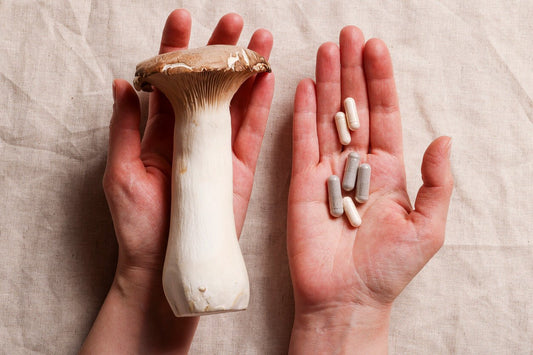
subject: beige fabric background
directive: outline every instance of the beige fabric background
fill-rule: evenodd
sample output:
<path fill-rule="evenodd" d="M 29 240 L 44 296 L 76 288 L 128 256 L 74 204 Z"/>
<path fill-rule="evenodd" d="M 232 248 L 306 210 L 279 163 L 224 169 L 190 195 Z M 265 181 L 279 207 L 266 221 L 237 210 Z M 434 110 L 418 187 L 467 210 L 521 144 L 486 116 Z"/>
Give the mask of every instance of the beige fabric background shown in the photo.
<path fill-rule="evenodd" d="M 290 168 L 292 98 L 299 79 L 314 75 L 315 53 L 321 42 L 335 41 L 342 26 L 356 23 L 368 37 L 380 37 L 389 44 L 394 62 L 403 115 L 403 128 L 409 192 L 413 197 L 421 182 L 419 168 L 423 152 L 432 139 L 444 134 L 453 136 L 452 169 L 456 181 L 444 247 L 399 297 L 394 306 L 389 342 L 391 354 L 533 354 L 533 325 L 533 157 L 533 4 L 530 0 L 342 1 L 319 2 L 275 0 L 264 2 L 238 1 L 171 1 L 65 0 L 49 1 L 7 0 L 0 2 L 0 232 L 0 354 L 72 354 L 78 350 L 91 325 L 113 277 L 117 248 L 100 180 L 105 166 L 109 120 L 112 106 L 111 80 L 120 77 L 132 80 L 136 63 L 156 54 L 165 19 L 172 9 L 186 6 L 193 15 L 192 47 L 203 45 L 220 16 L 234 10 L 246 19 L 241 45 L 245 45 L 254 29 L 262 27 L 272 30 L 276 43 L 270 60 L 278 82 L 241 243 L 251 280 L 252 293 L 250 310 L 236 314 L 208 316 L 201 321 L 191 352 L 197 354 L 285 354 L 290 335 L 293 307 L 285 245 L 285 217 Z"/>

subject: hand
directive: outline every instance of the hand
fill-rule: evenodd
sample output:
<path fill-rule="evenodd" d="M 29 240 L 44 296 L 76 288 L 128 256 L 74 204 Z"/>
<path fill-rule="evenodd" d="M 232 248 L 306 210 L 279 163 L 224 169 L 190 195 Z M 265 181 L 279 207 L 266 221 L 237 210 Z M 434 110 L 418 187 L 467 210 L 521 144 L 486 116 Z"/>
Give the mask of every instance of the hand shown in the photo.
<path fill-rule="evenodd" d="M 297 352 L 312 349 L 316 353 L 325 345 L 330 350 L 356 345 L 350 352 L 373 353 L 386 351 L 389 315 L 392 302 L 442 245 L 449 202 L 453 184 L 449 163 L 450 137 L 439 137 L 426 150 L 421 168 L 423 184 L 418 193 L 413 210 L 407 193 L 402 149 L 402 132 L 399 109 L 390 56 L 385 44 L 376 38 L 366 42 L 359 28 L 348 26 L 340 32 L 339 44 L 325 43 L 318 50 L 316 68 L 316 84 L 310 79 L 300 81 L 295 95 L 293 133 L 293 165 L 288 208 L 288 252 L 295 297 L 295 318 L 290 350 Z M 362 161 L 370 164 L 372 171 L 369 201 L 357 206 L 363 222 L 359 228 L 351 227 L 345 216 L 334 218 L 329 214 L 326 181 L 330 175 L 337 174 L 341 179 L 347 155 L 353 151 L 359 152 Z M 345 97 L 355 97 L 361 127 L 351 134 L 352 142 L 343 149 L 337 137 L 334 119 Z"/>
<path fill-rule="evenodd" d="M 169 227 L 170 211 L 170 192 L 174 115 L 169 101 L 157 90 L 150 94 L 148 119 L 143 137 L 139 131 L 140 107 L 137 95 L 131 86 L 126 81 L 116 80 L 113 84 L 115 103 L 110 128 L 110 138 L 108 158 L 103 185 L 114 223 L 119 249 L 118 264 L 114 282 L 106 303 L 114 291 L 123 304 L 132 305 L 124 324 L 118 323 L 116 317 L 96 322 L 83 348 L 94 349 L 104 335 L 99 329 L 112 328 L 107 322 L 117 322 L 118 332 L 112 340 L 124 349 L 130 346 L 152 353 L 159 350 L 184 352 L 188 350 L 197 324 L 198 318 L 175 318 L 163 294 L 161 279 Z M 234 210 L 237 235 L 241 232 L 251 192 L 256 163 L 265 129 L 273 93 L 274 80 L 272 74 L 263 74 L 250 78 L 235 95 L 231 106 L 234 189 Z M 191 28 L 191 16 L 185 9 L 173 11 L 168 17 L 161 40 L 160 53 L 183 49 L 188 46 Z M 207 44 L 237 44 L 243 25 L 242 18 L 236 14 L 228 14 L 221 18 Z M 269 31 L 259 29 L 252 35 L 248 48 L 256 51 L 267 58 L 272 48 L 272 37 Z M 139 329 L 132 330 L 136 337 L 131 338 L 124 328 L 135 327 L 133 317 L 139 318 Z M 98 318 L 105 318 L 107 314 L 105 304 Z M 130 314 L 140 310 L 142 315 Z"/>

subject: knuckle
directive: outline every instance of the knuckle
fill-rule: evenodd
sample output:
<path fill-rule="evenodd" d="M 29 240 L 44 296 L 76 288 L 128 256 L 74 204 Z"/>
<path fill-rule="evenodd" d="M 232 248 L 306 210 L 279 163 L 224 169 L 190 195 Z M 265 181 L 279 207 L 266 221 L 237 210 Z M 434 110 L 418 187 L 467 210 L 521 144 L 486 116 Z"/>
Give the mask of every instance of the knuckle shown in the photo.
<path fill-rule="evenodd" d="M 384 102 L 386 101 L 375 104 L 372 108 L 373 113 L 377 113 L 385 115 L 398 114 L 400 111 L 399 104 L 396 102 Z"/>

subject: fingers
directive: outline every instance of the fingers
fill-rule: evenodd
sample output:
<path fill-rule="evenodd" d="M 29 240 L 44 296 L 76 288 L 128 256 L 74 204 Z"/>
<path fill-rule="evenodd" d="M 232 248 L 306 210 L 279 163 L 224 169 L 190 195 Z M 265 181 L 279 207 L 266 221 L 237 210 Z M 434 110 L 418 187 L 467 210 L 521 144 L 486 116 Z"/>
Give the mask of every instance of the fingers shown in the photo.
<path fill-rule="evenodd" d="M 338 139 L 334 121 L 334 114 L 340 110 L 341 85 L 340 80 L 340 55 L 338 46 L 333 43 L 324 43 L 318 50 L 317 54 L 316 71 L 317 130 L 320 153 L 321 157 L 327 156 L 335 152 L 340 152 L 341 145 Z"/>
<path fill-rule="evenodd" d="M 451 146 L 451 137 L 440 137 L 429 145 L 424 155 L 421 170 L 422 174 L 423 186 L 420 188 L 415 201 L 415 210 L 410 214 L 414 222 L 419 228 L 419 232 L 423 235 L 429 236 L 433 238 L 437 249 L 442 245 L 444 234 L 445 225 L 450 199 L 453 187 L 453 178 L 451 173 L 449 157 Z"/>
<path fill-rule="evenodd" d="M 208 42 L 208 45 L 223 44 L 228 44 L 235 45 L 238 40 L 243 27 L 243 20 L 241 16 L 235 13 L 230 13 L 225 15 L 220 19 L 211 36 Z"/>
<path fill-rule="evenodd" d="M 394 79 L 392 64 L 389 52 L 385 44 L 380 39 L 371 39 L 366 43 L 364 51 L 364 65 L 367 87 L 368 98 L 370 114 L 370 149 L 373 154 L 380 150 L 398 157 L 402 157 L 402 138 L 401 123 L 398 100 Z"/>
<path fill-rule="evenodd" d="M 174 113 L 171 105 L 168 100 L 158 89 L 154 88 L 154 92 L 150 93 L 149 110 L 149 117 L 147 121 L 144 136 L 141 145 L 141 159 L 148 165 L 155 166 L 162 170 L 168 169 L 168 167 L 172 165 L 173 147 L 174 119 Z"/>
<path fill-rule="evenodd" d="M 364 36 L 360 29 L 354 26 L 347 26 L 342 29 L 339 36 L 341 71 L 341 79 L 342 103 L 346 97 L 354 97 L 360 122 L 360 128 L 351 133 L 352 139 L 349 145 L 362 154 L 368 154 L 369 132 L 369 123 L 368 102 L 366 86 L 366 81 L 363 62 L 363 52 L 365 44 Z"/>
<path fill-rule="evenodd" d="M 232 115 L 232 142 L 236 156 L 240 159 L 242 159 L 255 168 L 255 161 L 257 157 L 266 125 L 273 95 L 274 85 L 274 78 L 273 74 L 262 74 L 248 79 L 238 90 L 233 99 L 230 107 Z M 272 34 L 268 31 L 263 29 L 258 29 L 252 36 L 249 43 L 248 48 L 257 52 L 268 59 L 272 48 L 273 42 Z M 247 145 L 253 142 L 256 144 L 253 149 Z M 261 139 L 257 143 L 257 138 Z"/>
<path fill-rule="evenodd" d="M 184 9 L 176 9 L 168 17 L 163 31 L 159 54 L 187 48 L 189 42 L 191 31 L 191 17 L 188 11 Z"/>
<path fill-rule="evenodd" d="M 310 167 L 318 164 L 320 156 L 319 147 L 319 142 L 317 134 L 317 124 L 316 117 L 317 111 L 316 92 L 315 85 L 311 79 L 303 79 L 298 85 L 296 90 L 294 102 L 293 125 L 293 144 L 292 171 L 293 175 L 304 171 Z"/>
<path fill-rule="evenodd" d="M 266 126 L 272 100 L 274 88 L 274 77 L 272 73 L 258 75 L 255 79 L 248 106 L 246 116 L 239 129 L 233 145 L 233 149 L 236 157 L 246 165 L 250 171 L 254 172 Z"/>
<path fill-rule="evenodd" d="M 141 148 L 143 160 L 150 159 L 150 165 L 155 162 L 150 158 L 154 156 L 160 157 L 167 163 L 171 163 L 172 155 L 172 141 L 174 122 L 174 115 L 170 103 L 164 95 L 158 90 L 154 88 L 154 92 L 150 94 L 149 113 Z M 187 48 L 189 42 L 191 31 L 191 17 L 188 11 L 184 9 L 176 9 L 168 17 L 163 31 L 160 48 L 160 53 L 164 53 Z"/>
<path fill-rule="evenodd" d="M 238 134 L 240 127 L 250 111 L 248 108 L 249 103 L 254 91 L 255 76 L 248 79 L 245 83 L 244 82 L 233 97 L 230 108 L 232 115 L 232 144 L 233 144 Z M 273 45 L 273 38 L 271 33 L 264 29 L 257 29 L 251 37 L 248 48 L 255 51 L 261 55 L 268 59 Z"/>
<path fill-rule="evenodd" d="M 108 158 L 106 170 L 113 169 L 120 169 L 124 168 L 131 163 L 139 160 L 140 152 L 140 133 L 139 129 L 140 115 L 140 107 L 138 98 L 136 93 L 129 83 L 124 80 L 117 79 L 113 82 L 114 86 L 114 93 L 115 101 L 113 109 L 113 113 L 110 125 Z"/>
<path fill-rule="evenodd" d="M 230 105 L 232 130 L 232 146 L 235 157 L 233 170 L 240 161 L 248 171 L 240 174 L 240 181 L 235 180 L 234 187 L 234 209 L 237 234 L 240 235 L 252 187 L 253 177 L 265 130 L 274 90 L 274 77 L 272 73 L 263 73 L 249 78 L 239 89 L 234 96 Z M 259 29 L 251 37 L 248 48 L 257 52 L 268 59 L 272 47 L 273 41 L 271 33 L 267 30 Z M 242 27 L 242 18 L 240 24 L 233 40 L 236 44 Z M 210 42 L 215 42 L 215 32 Z M 226 36 L 224 42 L 229 40 L 230 36 Z"/>
<path fill-rule="evenodd" d="M 161 158 L 166 162 L 171 164 L 172 156 L 174 114 L 171 105 L 161 92 L 156 90 L 150 95 L 149 112 L 149 116 L 142 143 L 142 156 L 143 160 L 149 160 L 154 164 L 152 157 Z M 172 12 L 167 19 L 163 32 L 160 49 L 161 53 L 187 48 L 191 31 L 191 17 L 188 11 L 183 9 L 179 9 Z M 230 13 L 222 17 L 213 32 L 208 44 L 234 44 L 238 41 L 243 25 L 242 18 L 237 14 Z M 268 48 L 268 53 L 270 52 L 271 44 Z M 160 159 L 155 160 L 161 163 Z M 159 168 L 163 167 L 158 164 Z"/>
<path fill-rule="evenodd" d="M 273 39 L 272 35 L 268 30 L 264 29 L 257 29 L 253 34 L 248 45 L 248 48 L 258 53 L 264 57 L 268 60 L 273 44 Z"/>

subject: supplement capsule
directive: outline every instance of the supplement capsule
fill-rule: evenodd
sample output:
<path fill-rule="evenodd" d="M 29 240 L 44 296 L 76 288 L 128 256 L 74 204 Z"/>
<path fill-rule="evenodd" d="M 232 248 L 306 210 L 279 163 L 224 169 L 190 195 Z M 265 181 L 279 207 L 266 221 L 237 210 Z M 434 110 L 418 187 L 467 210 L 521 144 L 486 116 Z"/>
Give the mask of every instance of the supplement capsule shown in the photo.
<path fill-rule="evenodd" d="M 369 197 L 369 190 L 371 174 L 371 168 L 369 164 L 365 163 L 360 165 L 358 169 L 356 187 L 355 200 L 359 203 L 363 203 L 367 201 Z"/>
<path fill-rule="evenodd" d="M 353 190 L 355 186 L 358 168 L 359 166 L 360 158 L 359 154 L 355 152 L 351 152 L 348 156 L 346 161 L 345 166 L 342 183 L 342 188 L 347 191 Z"/>
<path fill-rule="evenodd" d="M 351 197 L 347 196 L 343 198 L 343 205 L 344 211 L 347 217 L 350 224 L 354 227 L 358 227 L 360 226 L 362 222 L 361 218 Z"/>
<path fill-rule="evenodd" d="M 343 213 L 343 208 L 341 187 L 339 178 L 335 175 L 331 175 L 327 181 L 328 194 L 330 214 L 334 217 L 340 217 Z"/>
<path fill-rule="evenodd" d="M 347 123 L 350 130 L 355 130 L 359 128 L 360 124 L 355 101 L 352 97 L 347 97 L 344 101 L 344 105 L 346 116 Z"/>
<path fill-rule="evenodd" d="M 335 120 L 338 136 L 340 141 L 342 145 L 346 145 L 350 143 L 351 141 L 351 137 L 346 120 L 345 114 L 342 112 L 338 112 L 335 116 Z"/>

